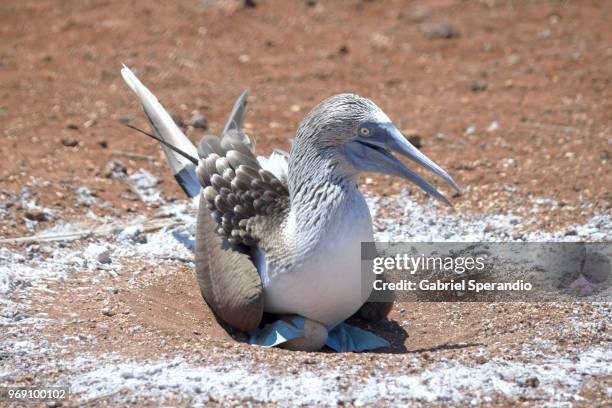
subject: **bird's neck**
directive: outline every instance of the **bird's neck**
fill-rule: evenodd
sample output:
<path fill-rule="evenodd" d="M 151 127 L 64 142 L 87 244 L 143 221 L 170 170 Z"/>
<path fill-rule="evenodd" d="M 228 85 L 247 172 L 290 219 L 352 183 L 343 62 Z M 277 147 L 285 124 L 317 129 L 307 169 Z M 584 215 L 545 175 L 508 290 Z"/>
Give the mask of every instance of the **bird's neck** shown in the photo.
<path fill-rule="evenodd" d="M 355 222 L 371 224 L 371 220 L 365 200 L 358 187 L 358 173 L 344 170 L 341 161 L 339 164 L 337 152 L 329 152 L 329 154 L 300 154 L 294 150 L 289 161 L 289 169 L 288 186 L 290 197 L 291 215 L 297 233 L 303 237 L 314 241 L 339 233 Z"/>

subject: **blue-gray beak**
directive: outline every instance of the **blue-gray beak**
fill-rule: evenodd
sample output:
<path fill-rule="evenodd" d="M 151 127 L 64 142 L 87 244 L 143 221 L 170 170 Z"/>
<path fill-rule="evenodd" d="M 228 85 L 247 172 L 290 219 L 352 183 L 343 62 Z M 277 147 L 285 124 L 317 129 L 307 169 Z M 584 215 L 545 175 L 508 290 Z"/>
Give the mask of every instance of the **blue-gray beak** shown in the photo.
<path fill-rule="evenodd" d="M 442 178 L 455 189 L 460 192 L 460 188 L 448 173 L 413 146 L 392 123 L 368 123 L 362 126 L 369 130 L 369 136 L 361 135 L 355 139 L 345 144 L 344 148 L 348 158 L 357 169 L 368 172 L 376 172 L 404 178 L 410 180 L 435 198 L 451 206 L 450 202 L 436 189 L 407 166 L 392 155 L 389 151 L 394 151 L 408 158 Z"/>

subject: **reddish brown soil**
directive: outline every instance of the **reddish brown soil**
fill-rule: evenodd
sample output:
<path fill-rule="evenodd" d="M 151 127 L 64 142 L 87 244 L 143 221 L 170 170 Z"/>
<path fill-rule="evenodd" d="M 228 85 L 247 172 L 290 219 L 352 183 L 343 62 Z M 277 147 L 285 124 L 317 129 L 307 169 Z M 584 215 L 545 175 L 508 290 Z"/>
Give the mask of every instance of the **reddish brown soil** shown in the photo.
<path fill-rule="evenodd" d="M 168 109 L 188 122 L 193 110 L 206 115 L 211 131 L 219 131 L 234 100 L 245 87 L 251 90 L 247 128 L 263 154 L 275 147 L 289 149 L 288 140 L 310 107 L 334 93 L 350 91 L 372 98 L 404 130 L 421 135 L 424 152 L 449 171 L 466 191 L 452 200 L 459 210 L 478 214 L 528 211 L 534 198 L 549 198 L 561 203 L 539 219 L 537 228 L 547 229 L 574 223 L 612 209 L 612 1 L 429 1 L 302 1 L 262 0 L 256 9 L 222 1 L 132 2 L 113 0 L 52 1 L 27 0 L 0 3 L 0 172 L 0 202 L 11 214 L 0 223 L 0 238 L 29 234 L 18 197 L 24 185 L 33 189 L 38 204 L 55 210 L 63 220 L 82 219 L 89 208 L 75 205 L 75 189 L 85 185 L 113 207 L 96 209 L 96 214 L 127 218 L 132 213 L 152 214 L 154 210 L 134 198 L 124 182 L 103 177 L 104 168 L 111 159 L 123 160 L 131 173 L 143 167 L 162 179 L 165 197 L 184 198 L 166 167 L 157 145 L 123 126 L 122 119 L 145 125 L 138 102 L 119 76 L 122 62 L 132 67 Z M 106 283 L 118 287 L 118 294 L 106 292 L 103 285 L 82 297 L 74 296 L 69 285 L 58 285 L 55 305 L 37 305 L 57 319 L 76 313 L 78 324 L 56 325 L 48 336 L 91 332 L 101 340 L 95 349 L 147 356 L 188 348 L 205 354 L 234 346 L 203 304 L 188 264 L 133 288 L 122 280 Z M 571 307 L 432 303 L 412 307 L 397 304 L 391 316 L 396 323 L 379 323 L 374 330 L 393 341 L 393 352 L 416 352 L 423 360 L 468 353 L 472 345 L 484 345 L 491 354 L 502 344 L 518 349 L 539 333 L 559 343 L 567 342 L 557 330 L 571 312 Z M 255 352 L 243 343 L 233 351 L 238 357 L 247 352 L 267 361 L 290 358 L 287 351 Z M 392 194 L 407 185 L 380 176 L 371 188 L 379 194 Z M 459 35 L 451 39 L 431 38 L 427 33 L 443 22 L 454 25 Z M 100 301 L 116 304 L 117 314 L 111 318 L 100 314 Z M 342 356 L 358 364 L 372 364 L 375 357 Z M 152 156 L 154 160 L 126 159 L 124 152 Z M 571 339 L 585 347 L 599 338 Z M 418 9 L 432 12 L 420 22 L 415 14 Z M 314 365 L 324 363 L 325 354 L 317 354 Z M 203 133 L 191 130 L 189 136 L 196 141 Z M 581 305 L 581 313 L 588 317 L 588 305 Z M 604 394 L 596 392 L 590 397 L 595 401 Z M 495 120 L 499 128 L 487 130 Z M 473 135 L 465 130 L 474 125 Z"/>
<path fill-rule="evenodd" d="M 4 136 L 0 142 L 0 187 L 3 201 L 12 198 L 34 177 L 45 181 L 36 188 L 41 203 L 71 216 L 85 212 L 70 205 L 75 188 L 84 184 L 121 211 L 147 211 L 140 204 L 120 198 L 126 186 L 100 177 L 105 164 L 121 150 L 159 157 L 159 147 L 123 126 L 119 120 L 132 118 L 143 125 L 138 103 L 118 74 L 123 62 L 134 68 L 169 110 L 188 120 L 193 110 L 202 111 L 214 132 L 219 130 L 234 99 L 247 87 L 252 93 L 248 127 L 264 153 L 274 146 L 288 149 L 288 142 L 303 115 L 316 103 L 335 92 L 350 91 L 373 98 L 403 129 L 415 129 L 423 138 L 425 152 L 450 171 L 466 191 L 454 200 L 456 207 L 469 211 L 503 212 L 520 206 L 529 207 L 529 196 L 559 200 L 562 207 L 541 217 L 541 229 L 578 220 L 598 211 L 610 211 L 612 176 L 610 169 L 611 140 L 612 4 L 606 1 L 562 2 L 441 1 L 418 7 L 410 1 L 372 1 L 304 2 L 265 1 L 256 8 L 244 8 L 227 1 L 186 1 L 153 4 L 102 0 L 57 2 L 35 0 L 0 4 L 0 98 L 0 121 Z M 160 160 L 152 162 L 128 160 L 129 169 L 146 168 L 165 178 L 165 192 L 179 198 L 181 194 Z M 456 26 L 459 36 L 449 39 L 431 39 L 424 33 L 442 21 Z M 0 226 L 0 236 L 14 236 L 24 231 L 22 221 Z M 398 181 L 378 182 L 378 193 L 389 194 L 406 184 Z M 420 7 L 430 9 L 432 15 L 421 22 L 413 21 Z M 499 130 L 486 132 L 492 121 L 499 121 Z M 474 135 L 464 134 L 469 126 L 476 126 Z M 77 147 L 65 147 L 62 141 L 77 143 Z"/>

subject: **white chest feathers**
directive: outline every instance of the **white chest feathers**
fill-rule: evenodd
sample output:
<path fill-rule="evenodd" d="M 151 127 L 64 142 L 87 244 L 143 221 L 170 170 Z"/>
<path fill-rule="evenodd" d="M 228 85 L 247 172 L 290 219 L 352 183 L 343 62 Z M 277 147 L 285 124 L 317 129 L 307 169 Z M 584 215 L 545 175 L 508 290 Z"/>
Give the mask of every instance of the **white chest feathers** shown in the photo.
<path fill-rule="evenodd" d="M 265 254 L 259 253 L 256 260 L 263 282 L 266 311 L 273 313 L 288 313 L 297 314 L 320 322 L 330 328 L 345 320 L 358 310 L 370 294 L 371 282 L 362 282 L 361 265 L 361 242 L 373 241 L 372 222 L 368 207 L 362 195 L 358 193 L 338 211 L 321 228 L 313 230 L 298 227 L 295 216 L 290 216 L 285 229 L 286 241 L 292 245 L 295 254 L 292 258 L 291 267 L 283 270 L 273 270 L 265 258 Z"/>

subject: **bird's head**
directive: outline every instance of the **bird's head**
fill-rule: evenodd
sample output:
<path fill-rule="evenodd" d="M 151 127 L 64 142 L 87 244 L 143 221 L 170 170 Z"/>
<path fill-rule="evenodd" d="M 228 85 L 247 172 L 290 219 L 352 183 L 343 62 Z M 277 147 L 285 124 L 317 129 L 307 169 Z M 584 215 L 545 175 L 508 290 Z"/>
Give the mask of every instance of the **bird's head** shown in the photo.
<path fill-rule="evenodd" d="M 306 117 L 299 127 L 293 149 L 314 151 L 330 160 L 337 171 L 349 174 L 357 174 L 361 172 L 376 172 L 404 178 L 413 182 L 432 196 L 450 205 L 448 201 L 440 192 L 390 153 L 395 152 L 408 158 L 440 177 L 458 191 L 461 190 L 449 174 L 417 149 L 407 140 L 384 112 L 371 100 L 352 94 L 340 94 L 331 97 L 317 105 Z M 309 147 L 309 149 L 299 149 L 299 146 Z"/>

